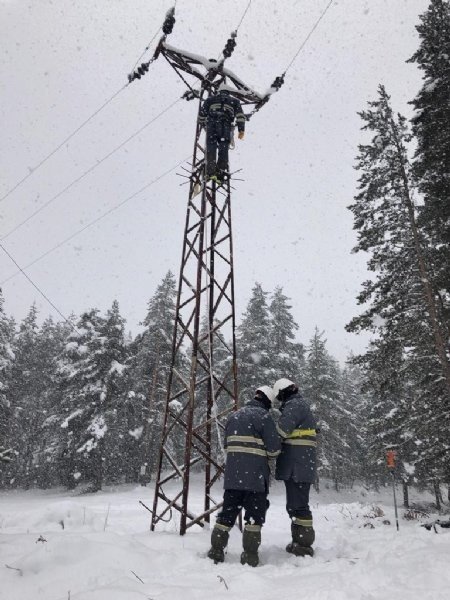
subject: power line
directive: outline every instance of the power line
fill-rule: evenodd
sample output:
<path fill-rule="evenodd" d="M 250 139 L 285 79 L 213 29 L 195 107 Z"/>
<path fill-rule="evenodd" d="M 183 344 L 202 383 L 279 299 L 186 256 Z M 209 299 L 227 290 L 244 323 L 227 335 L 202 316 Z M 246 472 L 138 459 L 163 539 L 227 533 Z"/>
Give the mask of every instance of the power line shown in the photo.
<path fill-rule="evenodd" d="M 177 103 L 182 99 L 178 98 L 143 126 L 101 159 L 98 161 L 83 173 L 69 184 L 62 190 L 52 197 L 40 207 L 24 220 L 17 225 L 2 237 L 0 241 L 4 241 L 6 239 L 43 210 L 70 189 L 114 154 L 153 123 L 167 112 Z"/>
<path fill-rule="evenodd" d="M 238 31 L 248 11 L 250 7 L 251 3 L 252 0 L 249 0 L 248 4 L 244 12 L 238 25 L 236 29 L 236 33 Z"/>
<path fill-rule="evenodd" d="M 11 194 L 42 166 L 48 160 L 66 144 L 86 125 L 117 97 L 125 88 L 129 86 L 130 82 L 127 82 L 108 99 L 74 130 L 34 167 L 30 171 L 2 196 L 0 198 L 0 202 L 6 199 Z M 160 25 L 141 55 L 137 60 L 133 68 L 134 69 L 141 59 L 149 49 L 161 29 Z M 175 0 L 173 8 L 175 8 L 177 0 Z"/>
<path fill-rule="evenodd" d="M 300 46 L 293 58 L 290 62 L 285 70 L 284 74 L 286 74 L 288 70 L 292 65 L 312 35 L 327 12 L 334 0 L 330 0 L 326 7 L 322 12 L 310 31 Z"/>
<path fill-rule="evenodd" d="M 31 169 L 29 173 L 20 180 L 5 194 L 0 199 L 0 203 L 4 200 L 13 192 L 33 174 L 49 159 L 71 139 L 88 123 L 119 95 L 129 84 L 128 82 L 116 92 L 102 105 L 96 110 L 83 122 L 67 137 L 52 151 L 35 166 Z"/>
<path fill-rule="evenodd" d="M 162 27 L 158 27 L 158 28 L 153 36 L 147 45 L 142 53 L 136 61 L 131 70 L 131 72 L 135 70 L 136 67 L 140 62 L 150 48 L 151 45 L 155 39 L 158 35 Z"/>
<path fill-rule="evenodd" d="M 41 295 L 53 308 L 63 319 L 64 321 L 68 323 L 73 330 L 78 332 L 75 326 L 71 322 L 57 307 L 41 289 L 37 285 L 27 274 L 20 266 L 14 258 L 0 242 L 0 247 L 26 278 L 31 284 Z"/>
<path fill-rule="evenodd" d="M 116 205 L 110 208 L 104 213 L 51 248 L 28 264 L 18 271 L 5 279 L 0 284 L 2 285 L 9 281 L 20 273 L 29 268 L 80 234 L 122 206 L 142 192 L 157 182 L 180 166 L 184 162 L 191 158 L 188 156 L 141 188 Z"/>

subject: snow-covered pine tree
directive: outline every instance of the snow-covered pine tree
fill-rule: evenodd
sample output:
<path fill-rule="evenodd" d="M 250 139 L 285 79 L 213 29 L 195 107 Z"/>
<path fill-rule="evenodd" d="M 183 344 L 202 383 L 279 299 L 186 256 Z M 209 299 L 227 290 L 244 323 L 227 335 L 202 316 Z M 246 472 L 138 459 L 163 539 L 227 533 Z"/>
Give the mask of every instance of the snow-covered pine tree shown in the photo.
<path fill-rule="evenodd" d="M 18 332 L 14 339 L 13 352 L 15 358 L 12 365 L 9 388 L 11 407 L 10 432 L 11 444 L 17 456 L 12 466 L 14 485 L 27 489 L 35 484 L 34 455 L 38 441 L 39 429 L 36 424 L 40 414 L 40 401 L 42 389 L 42 382 L 39 367 L 37 309 L 34 303 L 25 318 L 21 323 Z"/>
<path fill-rule="evenodd" d="M 60 436 L 60 430 L 58 421 L 59 403 L 58 384 L 57 379 L 58 361 L 64 349 L 66 340 L 71 330 L 70 324 L 65 322 L 56 324 L 50 316 L 44 322 L 39 330 L 36 341 L 37 367 L 40 374 L 39 412 L 35 416 L 35 426 L 38 431 L 37 441 L 34 451 L 34 463 L 36 486 L 46 488 L 59 485 L 58 452 Z"/>
<path fill-rule="evenodd" d="M 366 449 L 365 444 L 365 436 L 368 406 L 368 400 L 367 396 L 363 391 L 363 375 L 361 370 L 353 361 L 353 356 L 350 356 L 346 362 L 345 366 L 341 374 L 341 403 L 343 415 L 341 434 L 347 445 L 348 450 L 343 467 L 343 472 L 344 478 L 351 486 L 356 479 L 362 480 L 365 476 L 365 468 L 364 468 Z"/>
<path fill-rule="evenodd" d="M 147 314 L 142 324 L 146 328 L 137 337 L 132 346 L 130 362 L 130 385 L 127 403 L 128 434 L 125 452 L 130 459 L 136 477 L 140 476 L 142 483 L 148 483 L 157 465 L 167 393 L 167 381 L 172 361 L 172 343 L 174 327 L 176 294 L 176 281 L 174 275 L 169 271 L 165 276 L 148 303 Z M 175 365 L 182 371 L 183 365 Z"/>
<path fill-rule="evenodd" d="M 340 377 L 340 370 L 336 361 L 331 357 L 326 348 L 326 341 L 316 327 L 307 349 L 304 390 L 305 397 L 310 403 L 312 409 L 317 419 L 320 430 L 318 451 L 319 461 L 318 472 L 320 476 L 332 479 L 337 490 L 344 479 L 344 473 L 351 458 L 347 442 L 342 432 L 346 429 L 346 415 L 342 405 Z"/>
<path fill-rule="evenodd" d="M 259 283 L 255 283 L 253 290 L 241 323 L 238 328 L 237 344 L 238 358 L 239 397 L 241 405 L 252 399 L 255 391 L 259 386 L 271 384 L 271 370 L 270 343 L 268 336 L 270 328 L 269 321 L 269 312 L 267 302 L 267 292 L 264 291 Z"/>
<path fill-rule="evenodd" d="M 13 361 L 15 357 L 12 349 L 15 330 L 13 321 L 7 316 L 4 310 L 4 297 L 0 288 L 0 446 L 5 450 L 9 449 L 13 443 L 10 435 L 11 429 L 11 412 L 10 385 Z M 11 455 L 8 461 L 0 463 L 0 487 L 4 486 L 10 470 L 10 464 Z"/>
<path fill-rule="evenodd" d="M 360 192 L 350 208 L 354 214 L 355 222 L 354 227 L 358 232 L 358 243 L 354 250 L 369 252 L 368 268 L 376 275 L 363 284 L 363 290 L 357 299 L 360 304 L 371 303 L 365 312 L 352 320 L 348 327 L 350 331 L 370 330 L 379 337 L 379 343 L 375 343 L 370 350 L 370 369 L 378 360 L 375 353 L 380 352 L 379 361 L 390 369 L 377 368 L 381 378 L 389 372 L 403 373 L 401 389 L 393 392 L 401 397 L 397 400 L 400 409 L 405 393 L 412 403 L 411 389 L 413 379 L 417 382 L 414 405 L 422 430 L 435 426 L 436 410 L 446 392 L 446 360 L 443 348 L 443 334 L 429 269 L 426 260 L 428 247 L 416 224 L 411 188 L 411 175 L 407 157 L 407 145 L 410 139 L 405 120 L 401 115 L 394 117 L 386 90 L 380 85 L 378 100 L 369 103 L 369 110 L 359 113 L 365 124 L 363 128 L 374 135 L 369 145 L 360 145 L 357 167 L 361 172 L 359 183 Z M 431 440 L 422 447 L 421 460 L 434 461 L 440 448 Z M 403 421 L 403 432 L 420 433 L 413 422 Z M 397 429 L 397 443 L 401 442 L 403 434 Z M 391 414 L 389 407 L 384 414 Z"/>
<path fill-rule="evenodd" d="M 303 345 L 295 341 L 296 335 L 299 327 L 294 318 L 291 311 L 292 307 L 289 302 L 289 298 L 284 294 L 282 287 L 277 287 L 274 292 L 269 307 L 270 325 L 269 330 L 268 341 L 270 356 L 270 384 L 272 384 L 278 379 L 282 377 L 286 377 L 294 381 L 301 386 L 303 382 L 305 361 Z"/>
<path fill-rule="evenodd" d="M 450 48 L 450 3 L 446 0 L 432 0 L 427 10 L 420 18 L 421 24 L 416 27 L 420 37 L 420 46 L 409 61 L 417 64 L 423 73 L 424 79 L 422 87 L 412 103 L 416 111 L 412 121 L 412 128 L 417 144 L 413 169 L 424 203 L 419 210 L 419 224 L 429 241 L 428 257 L 433 273 L 435 289 L 438 293 L 447 337 L 450 331 L 450 153 L 450 70 L 449 66 Z"/>
<path fill-rule="evenodd" d="M 364 437 L 364 453 L 362 463 L 365 482 L 376 487 L 388 480 L 389 474 L 386 467 L 386 452 L 390 449 L 397 451 L 397 474 L 408 480 L 406 467 L 412 463 L 413 450 L 411 436 L 408 424 L 415 407 L 413 400 L 414 390 L 407 374 L 407 366 L 401 341 L 394 334 L 391 338 L 386 334 L 383 338 L 372 341 L 364 356 L 356 357 L 353 361 L 361 366 L 363 375 L 362 389 L 366 398 L 366 406 L 361 409 L 365 418 Z"/>
<path fill-rule="evenodd" d="M 203 409 L 196 414 L 197 424 L 207 422 L 207 398 L 209 385 L 213 388 L 211 416 L 216 418 L 207 425 L 211 434 L 211 454 L 221 465 L 225 459 L 223 447 L 223 430 L 228 415 L 233 406 L 233 367 L 231 357 L 231 343 L 226 341 L 221 332 L 213 329 L 210 347 L 209 318 L 205 315 L 201 320 L 199 348 L 213 365 L 213 374 L 212 381 L 205 382 L 198 387 L 197 398 L 198 405 Z M 204 436 L 207 430 L 203 428 L 200 432 Z"/>
<path fill-rule="evenodd" d="M 104 477 L 107 482 L 120 482 L 125 480 L 128 467 L 127 457 L 122 452 L 122 441 L 125 435 L 122 417 L 126 394 L 126 376 L 127 350 L 125 342 L 125 319 L 121 316 L 118 302 L 114 300 L 111 307 L 107 312 L 103 321 L 101 331 L 104 340 L 99 358 L 100 366 L 104 388 L 103 409 L 107 430 L 103 440 L 105 454 L 104 467 Z"/>
<path fill-rule="evenodd" d="M 97 308 L 83 314 L 77 324 L 76 329 L 69 336 L 59 367 L 60 388 L 62 409 L 61 427 L 66 433 L 63 446 L 61 450 L 62 463 L 68 487 L 73 488 L 78 480 L 89 483 L 93 492 L 101 489 L 104 478 L 104 463 L 107 457 L 106 452 L 112 452 L 113 444 L 118 444 L 118 439 L 113 437 L 122 390 L 121 384 L 125 358 L 124 337 L 124 321 L 120 316 L 117 302 L 114 302 L 105 319 L 100 317 Z"/>

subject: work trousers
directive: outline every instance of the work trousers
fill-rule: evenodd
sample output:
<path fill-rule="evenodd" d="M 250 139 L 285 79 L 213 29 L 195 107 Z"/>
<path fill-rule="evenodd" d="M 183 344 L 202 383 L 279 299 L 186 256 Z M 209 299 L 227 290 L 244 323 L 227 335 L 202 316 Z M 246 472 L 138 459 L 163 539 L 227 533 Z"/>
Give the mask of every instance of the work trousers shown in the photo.
<path fill-rule="evenodd" d="M 286 494 L 286 510 L 291 518 L 297 517 L 300 518 L 312 519 L 312 516 L 309 505 L 310 483 L 302 482 L 296 482 L 290 478 L 289 480 L 285 480 Z"/>
<path fill-rule="evenodd" d="M 216 175 L 221 177 L 228 172 L 228 154 L 232 131 L 232 125 L 230 121 L 224 117 L 224 118 L 209 119 L 207 123 L 206 142 L 206 150 L 207 178 Z"/>
<path fill-rule="evenodd" d="M 217 517 L 217 523 L 224 525 L 231 528 L 234 524 L 239 513 L 243 507 L 245 511 L 244 518 L 245 524 L 253 524 L 262 526 L 265 521 L 266 513 L 270 503 L 268 501 L 266 492 L 255 492 L 244 490 L 235 490 L 227 489 L 224 493 L 223 505 L 221 511 Z"/>

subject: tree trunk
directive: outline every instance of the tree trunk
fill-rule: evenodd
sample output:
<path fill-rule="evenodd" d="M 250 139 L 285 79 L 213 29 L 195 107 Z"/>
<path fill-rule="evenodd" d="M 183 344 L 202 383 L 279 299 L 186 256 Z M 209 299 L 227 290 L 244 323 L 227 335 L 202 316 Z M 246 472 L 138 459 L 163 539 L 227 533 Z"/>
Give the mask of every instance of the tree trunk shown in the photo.
<path fill-rule="evenodd" d="M 397 126 L 391 118 L 391 125 L 398 153 L 401 163 L 401 173 L 403 181 L 404 189 L 403 199 L 406 207 L 413 236 L 414 243 L 418 266 L 421 278 L 426 305 L 433 332 L 435 344 L 435 349 L 441 365 L 444 378 L 445 378 L 447 389 L 450 395 L 450 365 L 447 357 L 446 348 L 446 341 L 447 336 L 441 329 L 438 319 L 438 312 L 436 304 L 436 298 L 430 280 L 422 249 L 415 217 L 413 204 L 409 187 L 408 177 L 404 163 L 402 148 L 399 140 Z"/>
<path fill-rule="evenodd" d="M 405 508 L 409 508 L 409 496 L 408 483 L 405 481 L 403 481 L 403 505 Z"/>
<path fill-rule="evenodd" d="M 438 511 L 440 511 L 442 507 L 442 497 L 440 488 L 440 484 L 438 480 L 434 480 L 433 484 L 436 502 L 436 507 Z"/>

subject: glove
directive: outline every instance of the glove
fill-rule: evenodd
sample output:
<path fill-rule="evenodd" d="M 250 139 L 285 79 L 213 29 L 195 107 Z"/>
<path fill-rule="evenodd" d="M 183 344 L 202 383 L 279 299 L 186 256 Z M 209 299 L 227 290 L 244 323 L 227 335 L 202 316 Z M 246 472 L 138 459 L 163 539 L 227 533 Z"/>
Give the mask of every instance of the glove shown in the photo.
<path fill-rule="evenodd" d="M 243 131 L 239 131 L 238 136 L 238 137 L 240 140 L 244 139 L 245 132 Z"/>

